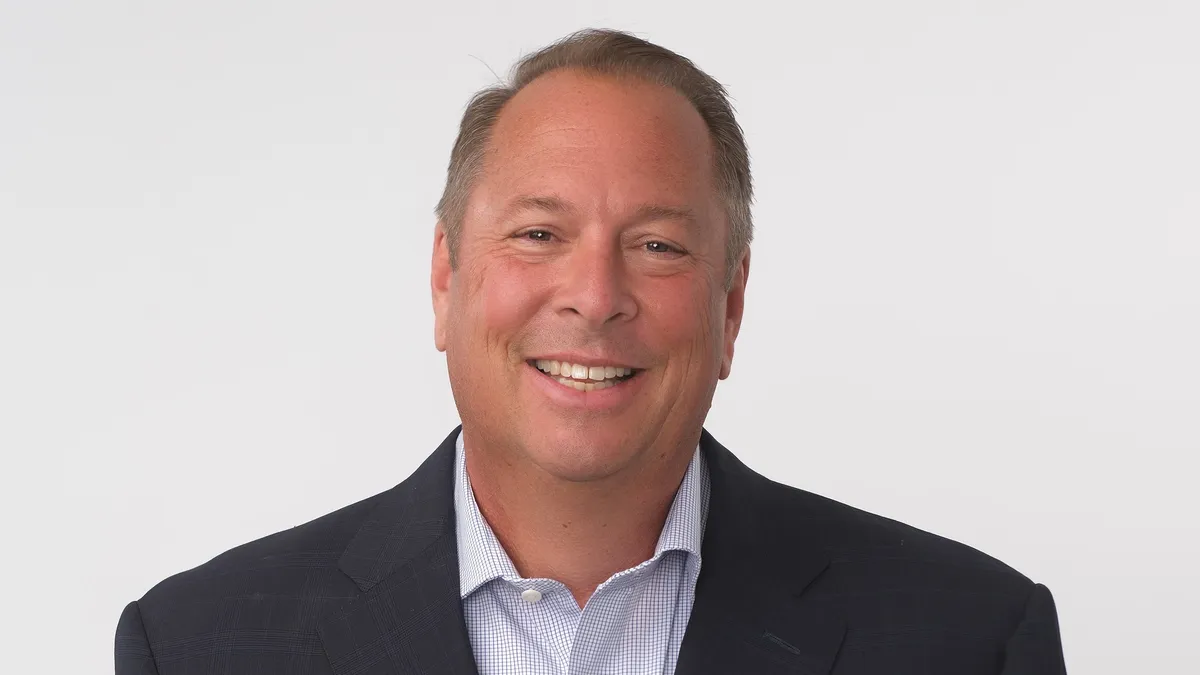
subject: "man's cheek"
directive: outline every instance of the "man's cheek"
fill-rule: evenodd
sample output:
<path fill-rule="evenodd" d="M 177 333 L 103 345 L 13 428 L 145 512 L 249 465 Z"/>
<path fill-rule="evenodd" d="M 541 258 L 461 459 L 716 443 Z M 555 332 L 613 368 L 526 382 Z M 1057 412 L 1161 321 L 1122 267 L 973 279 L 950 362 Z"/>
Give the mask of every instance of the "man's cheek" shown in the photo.
<path fill-rule="evenodd" d="M 508 270 L 506 274 L 495 274 L 483 287 L 481 296 L 483 301 L 482 317 L 488 325 L 497 328 L 515 328 L 520 326 L 523 321 L 536 312 L 541 302 L 547 296 L 545 282 L 536 274 L 528 271 L 520 272 Z"/>

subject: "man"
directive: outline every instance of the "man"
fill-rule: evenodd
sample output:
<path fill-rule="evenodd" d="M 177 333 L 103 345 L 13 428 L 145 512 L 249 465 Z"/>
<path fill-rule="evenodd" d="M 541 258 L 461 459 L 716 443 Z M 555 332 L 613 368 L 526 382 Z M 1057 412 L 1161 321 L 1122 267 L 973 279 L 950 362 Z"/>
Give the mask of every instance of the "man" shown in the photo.
<path fill-rule="evenodd" d="M 721 86 L 679 55 L 621 32 L 585 31 L 521 60 L 510 85 L 477 94 L 464 115 L 438 211 L 431 276 L 437 349 L 444 351 L 461 424 L 410 478 L 391 490 L 299 527 L 244 545 L 160 584 L 126 608 L 117 630 L 116 661 L 119 675 L 226 673 L 521 673 L 1051 674 L 1065 672 L 1051 593 L 1002 563 L 954 542 L 767 480 L 746 467 L 701 428 L 718 382 L 730 374 L 749 270 L 751 184 L 746 144 Z"/>

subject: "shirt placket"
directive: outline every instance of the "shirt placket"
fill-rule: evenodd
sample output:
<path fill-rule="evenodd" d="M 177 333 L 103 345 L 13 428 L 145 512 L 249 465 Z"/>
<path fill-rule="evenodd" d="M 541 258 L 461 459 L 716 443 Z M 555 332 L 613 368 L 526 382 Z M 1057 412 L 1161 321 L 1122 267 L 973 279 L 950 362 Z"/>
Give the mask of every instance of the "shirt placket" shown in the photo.
<path fill-rule="evenodd" d="M 506 600 L 518 624 L 517 629 L 527 632 L 529 640 L 536 644 L 550 671 L 561 673 L 567 672 L 573 640 L 581 614 L 577 605 L 565 585 L 550 579 L 518 579 L 508 581 Z"/>
<path fill-rule="evenodd" d="M 626 645 L 623 636 L 629 613 L 636 610 L 631 601 L 639 574 L 635 573 L 603 583 L 591 597 L 581 614 L 578 626 L 575 632 L 569 667 L 566 672 L 570 675 L 594 675 L 611 671 L 612 666 L 622 661 Z"/>

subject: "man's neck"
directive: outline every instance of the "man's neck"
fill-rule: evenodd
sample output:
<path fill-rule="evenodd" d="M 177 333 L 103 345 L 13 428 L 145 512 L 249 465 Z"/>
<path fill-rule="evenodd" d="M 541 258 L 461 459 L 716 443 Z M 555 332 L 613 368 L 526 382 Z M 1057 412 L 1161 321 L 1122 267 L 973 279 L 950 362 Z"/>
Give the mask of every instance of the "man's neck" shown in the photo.
<path fill-rule="evenodd" d="M 581 608 L 597 587 L 617 572 L 634 567 L 652 557 L 676 493 L 693 454 L 684 452 L 650 471 L 637 471 L 638 481 L 615 476 L 600 482 L 580 483 L 560 480 L 539 469 L 518 469 L 512 464 L 496 460 L 485 452 L 473 452 L 470 446 L 465 448 L 467 470 L 477 506 L 523 578 L 552 578 L 567 586 Z"/>

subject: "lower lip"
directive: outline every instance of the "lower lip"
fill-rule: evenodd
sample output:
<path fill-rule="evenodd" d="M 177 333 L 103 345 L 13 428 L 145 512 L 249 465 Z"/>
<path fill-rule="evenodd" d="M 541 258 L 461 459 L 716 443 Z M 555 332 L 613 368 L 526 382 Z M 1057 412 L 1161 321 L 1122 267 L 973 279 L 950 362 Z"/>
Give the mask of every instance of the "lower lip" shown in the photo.
<path fill-rule="evenodd" d="M 583 391 L 561 384 L 551 376 L 546 374 L 529 364 L 525 364 L 530 378 L 532 378 L 536 387 L 555 403 L 565 407 L 589 410 L 610 410 L 622 407 L 632 401 L 643 383 L 645 372 L 640 371 L 632 377 L 613 386 L 599 390 Z"/>

